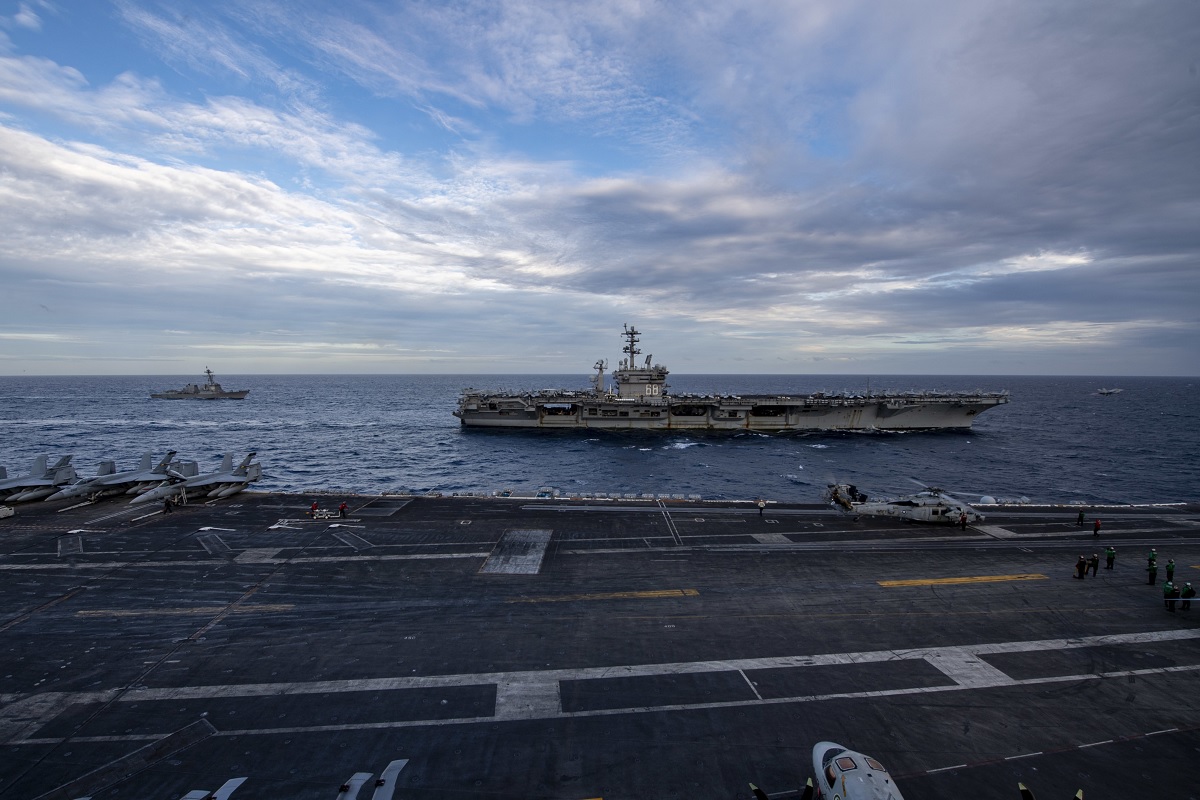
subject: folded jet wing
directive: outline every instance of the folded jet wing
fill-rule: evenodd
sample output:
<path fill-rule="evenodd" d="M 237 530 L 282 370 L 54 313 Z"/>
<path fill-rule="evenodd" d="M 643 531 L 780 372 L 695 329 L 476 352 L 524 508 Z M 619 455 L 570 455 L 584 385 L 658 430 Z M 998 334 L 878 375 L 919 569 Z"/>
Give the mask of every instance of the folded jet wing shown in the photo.
<path fill-rule="evenodd" d="M 48 497 L 47 500 L 54 500 L 85 496 L 93 499 L 116 494 L 136 494 L 158 485 L 172 476 L 171 461 L 177 451 L 172 450 L 155 466 L 151 467 L 152 457 L 150 453 L 143 454 L 139 467 L 133 471 L 115 472 L 113 462 L 107 461 L 102 463 L 97 476 L 77 482 Z"/>
<path fill-rule="evenodd" d="M 199 497 L 216 498 L 228 497 L 245 489 L 251 483 L 261 478 L 261 465 L 257 462 L 251 463 L 256 456 L 256 452 L 250 452 L 237 467 L 233 466 L 233 454 L 226 453 L 220 468 L 211 473 L 197 474 L 187 467 L 183 471 L 183 479 L 166 482 L 135 497 L 130 503 L 143 503 L 161 499 L 186 497 L 190 499 Z M 195 462 L 189 462 L 188 467 Z"/>
<path fill-rule="evenodd" d="M 68 455 L 61 458 L 52 466 L 48 466 L 48 456 L 40 455 L 35 459 L 29 474 L 12 478 L 7 478 L 7 471 L 0 467 L 0 501 L 9 502 L 21 502 L 45 498 L 57 492 L 59 488 L 76 478 L 75 470 L 70 464 L 72 456 Z"/>

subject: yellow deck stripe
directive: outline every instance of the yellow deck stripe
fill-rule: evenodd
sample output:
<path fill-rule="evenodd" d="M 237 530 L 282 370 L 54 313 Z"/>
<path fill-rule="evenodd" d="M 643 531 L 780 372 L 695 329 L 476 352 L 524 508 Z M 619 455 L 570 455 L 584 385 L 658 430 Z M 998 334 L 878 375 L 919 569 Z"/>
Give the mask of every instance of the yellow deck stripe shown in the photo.
<path fill-rule="evenodd" d="M 939 585 L 1013 581 L 1038 580 L 1049 578 L 1042 574 L 1016 574 L 1012 575 L 981 576 L 931 579 L 919 579 L 884 581 L 878 581 L 879 585 L 886 587 Z"/>
<path fill-rule="evenodd" d="M 121 617 L 210 615 L 227 611 L 234 613 L 277 612 L 290 611 L 295 607 L 290 604 L 261 604 L 230 607 L 224 606 L 186 608 L 140 609 L 84 610 L 75 612 L 76 617 Z"/>
<path fill-rule="evenodd" d="M 688 597 L 698 596 L 698 590 L 692 589 L 671 589 L 669 590 L 633 591 L 608 593 L 565 595 L 512 599 L 506 602 L 513 603 L 536 603 L 593 600 L 628 599 L 646 599 Z"/>

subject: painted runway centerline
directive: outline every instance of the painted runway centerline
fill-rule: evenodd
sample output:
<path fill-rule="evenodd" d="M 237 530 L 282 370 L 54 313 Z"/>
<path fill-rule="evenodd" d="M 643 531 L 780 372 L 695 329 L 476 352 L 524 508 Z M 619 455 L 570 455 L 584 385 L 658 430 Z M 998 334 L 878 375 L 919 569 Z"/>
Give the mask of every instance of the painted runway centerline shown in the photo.
<path fill-rule="evenodd" d="M 291 611 L 296 607 L 292 604 L 260 604 L 229 607 L 225 606 L 216 606 L 185 608 L 108 609 L 75 611 L 75 617 L 93 618 L 106 617 L 120 618 L 131 617 L 184 616 L 216 614 L 227 610 L 236 614 L 253 613 L 266 613 Z"/>

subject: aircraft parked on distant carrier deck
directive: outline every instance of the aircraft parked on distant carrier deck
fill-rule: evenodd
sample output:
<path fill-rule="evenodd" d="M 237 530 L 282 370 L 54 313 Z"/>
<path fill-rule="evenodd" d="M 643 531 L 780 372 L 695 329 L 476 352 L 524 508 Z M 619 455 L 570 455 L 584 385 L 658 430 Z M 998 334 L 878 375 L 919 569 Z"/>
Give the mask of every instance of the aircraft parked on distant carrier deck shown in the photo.
<path fill-rule="evenodd" d="M 45 499 L 56 500 L 77 497 L 86 497 L 90 500 L 118 494 L 136 494 L 154 487 L 158 485 L 170 476 L 171 462 L 177 452 L 171 449 L 157 466 L 151 467 L 152 457 L 150 453 L 143 454 L 139 468 L 134 470 L 117 472 L 114 461 L 108 460 L 101 462 L 97 475 L 91 478 L 86 478 L 68 486 Z"/>
<path fill-rule="evenodd" d="M 130 504 L 135 504 L 170 498 L 182 500 L 188 500 L 195 497 L 224 498 L 244 490 L 251 483 L 260 479 L 262 474 L 261 464 L 252 462 L 257 453 L 251 451 L 237 467 L 232 466 L 233 453 L 226 453 L 220 468 L 211 473 L 199 474 L 196 461 L 184 462 L 180 471 L 171 471 L 168 480 L 157 487 L 141 493 L 132 500 Z"/>
<path fill-rule="evenodd" d="M 959 524 L 965 513 L 968 524 L 984 522 L 986 517 L 976 509 L 939 488 L 931 487 L 912 495 L 885 501 L 868 501 L 867 496 L 859 492 L 855 486 L 847 484 L 830 484 L 827 489 L 825 499 L 842 510 L 859 515 L 892 517 L 919 522 Z"/>
<path fill-rule="evenodd" d="M 0 466 L 0 502 L 23 502 L 45 498 L 53 494 L 63 485 L 68 483 L 76 478 L 76 472 L 70 464 L 72 455 L 63 456 L 52 466 L 47 466 L 49 458 L 45 455 L 36 456 L 29 474 L 8 479 L 6 469 Z"/>
<path fill-rule="evenodd" d="M 782 432 L 847 430 L 890 431 L 969 429 L 978 414 L 1009 402 L 1008 392 L 895 392 L 783 394 L 755 395 L 674 394 L 669 391 L 668 370 L 647 354 L 644 364 L 638 364 L 640 331 L 625 325 L 625 357 L 612 375 L 612 389 L 605 382 L 606 360 L 597 360 L 591 390 L 557 389 L 517 393 L 464 389 L 454 413 L 465 427 L 520 429 L 581 429 L 661 431 L 684 430 Z"/>

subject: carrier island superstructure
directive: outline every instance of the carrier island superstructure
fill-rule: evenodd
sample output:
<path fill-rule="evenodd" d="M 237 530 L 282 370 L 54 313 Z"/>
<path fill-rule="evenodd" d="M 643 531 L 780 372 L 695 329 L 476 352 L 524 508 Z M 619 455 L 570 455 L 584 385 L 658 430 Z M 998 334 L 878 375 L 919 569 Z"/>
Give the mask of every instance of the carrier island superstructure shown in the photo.
<path fill-rule="evenodd" d="M 612 389 L 605 384 L 606 361 L 597 361 L 590 390 L 545 390 L 521 393 L 464 390 L 454 413 L 465 427 L 504 428 L 648 430 L 748 430 L 764 432 L 856 430 L 902 431 L 970 428 L 977 414 L 1010 401 L 1007 392 L 868 392 L 864 394 L 750 395 L 720 395 L 670 394 L 667 382 L 668 370 L 648 357 L 638 366 L 640 331 L 625 325 L 625 355 L 612 375 Z"/>

